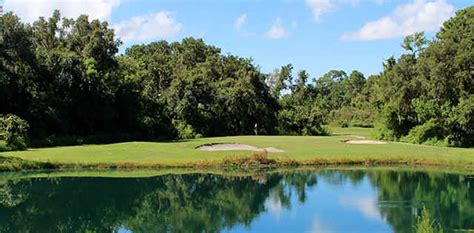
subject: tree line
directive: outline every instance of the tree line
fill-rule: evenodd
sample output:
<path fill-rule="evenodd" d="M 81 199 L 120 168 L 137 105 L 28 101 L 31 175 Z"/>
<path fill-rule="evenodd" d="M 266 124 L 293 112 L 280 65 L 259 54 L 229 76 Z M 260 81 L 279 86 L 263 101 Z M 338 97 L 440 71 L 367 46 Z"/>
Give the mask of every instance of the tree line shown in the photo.
<path fill-rule="evenodd" d="M 58 10 L 49 18 L 40 18 L 31 24 L 22 23 L 14 13 L 8 13 L 0 17 L 0 130 L 12 149 L 20 149 L 26 146 L 45 146 L 143 139 L 184 139 L 208 136 L 255 134 L 323 135 L 330 133 L 323 125 L 331 124 L 380 128 L 378 136 L 382 139 L 469 147 L 474 144 L 474 41 L 474 6 L 457 11 L 456 16 L 446 21 L 434 40 L 427 40 L 422 32 L 406 37 L 402 45 L 406 53 L 397 58 L 391 57 L 384 62 L 382 73 L 366 78 L 360 71 L 346 72 L 334 69 L 321 77 L 311 79 L 307 71 L 294 72 L 291 63 L 268 74 L 261 72 L 258 66 L 250 59 L 222 53 L 219 48 L 204 43 L 202 39 L 186 38 L 179 42 L 158 41 L 129 47 L 122 55 L 118 53 L 121 42 L 106 21 L 90 20 L 85 14 L 75 19 L 61 18 Z"/>

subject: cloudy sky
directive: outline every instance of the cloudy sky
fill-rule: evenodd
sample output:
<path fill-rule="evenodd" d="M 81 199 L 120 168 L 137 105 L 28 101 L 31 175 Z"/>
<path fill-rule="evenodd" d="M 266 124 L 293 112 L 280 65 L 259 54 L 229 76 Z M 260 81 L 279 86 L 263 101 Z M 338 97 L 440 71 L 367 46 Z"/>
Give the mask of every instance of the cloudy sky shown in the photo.
<path fill-rule="evenodd" d="M 76 17 L 81 14 L 88 14 L 90 17 L 108 21 L 124 43 L 121 49 L 122 53 L 129 45 L 163 39 L 174 41 L 190 36 L 203 38 L 208 43 L 222 48 L 223 52 L 253 58 L 265 73 L 285 64 L 292 63 L 297 70 L 306 69 L 314 77 L 318 77 L 330 69 L 359 70 L 368 75 L 381 71 L 383 58 L 402 53 L 400 44 L 404 36 L 417 31 L 425 31 L 430 39 L 445 20 L 452 16 L 455 11 L 473 4 L 470 0 L 320 0 L 175 0 L 0 0 L 6 11 L 13 11 L 26 22 L 31 22 L 39 16 L 49 16 L 54 9 L 59 9 L 65 17 Z"/>

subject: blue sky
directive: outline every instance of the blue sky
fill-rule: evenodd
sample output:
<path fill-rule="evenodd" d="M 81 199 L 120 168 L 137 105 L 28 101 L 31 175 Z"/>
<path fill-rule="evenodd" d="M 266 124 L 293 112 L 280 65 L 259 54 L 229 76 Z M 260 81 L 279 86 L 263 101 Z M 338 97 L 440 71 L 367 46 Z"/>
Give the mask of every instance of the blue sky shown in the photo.
<path fill-rule="evenodd" d="M 208 43 L 222 48 L 223 52 L 251 58 L 260 66 L 262 71 L 267 72 L 291 62 L 296 70 L 305 69 L 315 78 L 332 69 L 341 69 L 347 71 L 358 70 L 368 75 L 381 71 L 383 60 L 392 55 L 398 56 L 402 51 L 400 45 L 404 36 L 417 31 L 425 31 L 430 39 L 443 21 L 453 15 L 456 10 L 472 5 L 472 1 L 464 0 L 453 1 L 443 0 L 412 0 L 408 1 L 382 0 L 234 0 L 161 0 L 0 0 L 0 4 L 4 6 L 4 11 L 14 11 L 26 22 L 30 22 L 40 15 L 50 15 L 53 9 L 60 9 L 65 17 L 75 17 L 84 13 L 103 20 L 107 20 L 124 42 L 121 51 L 130 45 L 164 39 L 170 41 L 176 41 L 188 36 L 201 37 Z"/>

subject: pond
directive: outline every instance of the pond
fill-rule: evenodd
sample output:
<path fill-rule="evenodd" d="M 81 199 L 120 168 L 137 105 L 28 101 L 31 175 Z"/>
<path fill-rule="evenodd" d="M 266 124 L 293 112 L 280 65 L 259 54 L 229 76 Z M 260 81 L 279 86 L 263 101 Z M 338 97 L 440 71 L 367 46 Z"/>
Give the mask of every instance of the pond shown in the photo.
<path fill-rule="evenodd" d="M 255 173 L 251 175 L 184 174 L 176 175 L 171 174 L 137 178 L 62 177 L 11 178 L 0 178 L 0 232 L 273 232 L 414 232 L 417 219 L 424 206 L 434 220 L 447 232 L 474 229 L 474 177 L 470 175 L 451 174 L 439 171 L 422 171 L 386 169 L 360 169 L 342 170 L 291 171 L 266 173 Z"/>

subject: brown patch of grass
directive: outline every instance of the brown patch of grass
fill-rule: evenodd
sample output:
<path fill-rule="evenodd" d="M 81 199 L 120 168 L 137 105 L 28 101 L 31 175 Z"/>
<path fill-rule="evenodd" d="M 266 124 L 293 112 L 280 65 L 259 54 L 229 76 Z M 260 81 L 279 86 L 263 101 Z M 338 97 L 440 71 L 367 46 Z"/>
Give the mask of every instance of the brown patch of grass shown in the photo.
<path fill-rule="evenodd" d="M 214 164 L 220 167 L 239 168 L 264 168 L 277 165 L 277 160 L 269 158 L 268 156 L 268 152 L 264 150 L 265 151 L 260 151 L 252 153 L 252 155 L 248 157 L 243 156 L 239 157 L 232 157 L 226 158 L 220 161 L 214 162 Z"/>
<path fill-rule="evenodd" d="M 269 159 L 268 156 L 268 152 L 265 150 L 261 151 L 255 152 L 250 156 L 250 160 L 251 160 L 255 161 L 261 164 L 272 164 L 276 162 L 274 159 Z"/>

